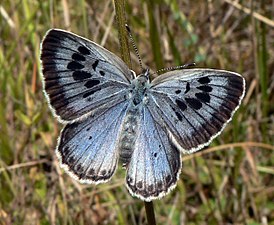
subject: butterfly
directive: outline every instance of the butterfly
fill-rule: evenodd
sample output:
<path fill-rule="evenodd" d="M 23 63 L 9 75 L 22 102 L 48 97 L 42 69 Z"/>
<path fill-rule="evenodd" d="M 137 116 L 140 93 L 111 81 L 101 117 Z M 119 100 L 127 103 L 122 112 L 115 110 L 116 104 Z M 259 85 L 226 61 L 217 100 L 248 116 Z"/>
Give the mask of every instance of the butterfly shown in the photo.
<path fill-rule="evenodd" d="M 230 120 L 242 101 L 245 91 L 245 79 L 239 74 L 223 70 L 207 69 L 183 69 L 166 72 L 151 81 L 149 69 L 144 70 L 138 77 L 120 58 L 96 43 L 72 33 L 58 29 L 51 29 L 46 34 L 41 43 L 41 58 L 44 94 L 54 115 L 61 123 L 65 124 L 58 139 L 56 150 L 61 166 L 70 175 L 81 183 L 90 183 L 95 184 L 107 182 L 113 175 L 120 160 L 126 171 L 126 186 L 131 194 L 145 201 L 149 201 L 163 197 L 176 186 L 182 166 L 181 153 L 193 153 L 208 145 L 213 139 L 219 135 Z"/>

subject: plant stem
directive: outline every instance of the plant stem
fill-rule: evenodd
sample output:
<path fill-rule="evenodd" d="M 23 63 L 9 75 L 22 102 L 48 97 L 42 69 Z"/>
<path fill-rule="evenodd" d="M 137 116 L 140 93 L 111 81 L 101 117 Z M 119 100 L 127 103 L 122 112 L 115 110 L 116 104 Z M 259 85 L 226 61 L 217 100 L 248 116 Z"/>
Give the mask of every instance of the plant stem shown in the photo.
<path fill-rule="evenodd" d="M 114 2 L 115 6 L 116 16 L 116 20 L 118 29 L 118 33 L 120 46 L 120 50 L 122 55 L 122 60 L 130 67 L 128 68 L 132 68 L 131 60 L 130 55 L 129 45 L 128 40 L 128 36 L 127 31 L 125 25 L 126 23 L 126 19 L 125 14 L 126 16 L 125 7 L 125 1 L 123 0 L 115 0 Z"/>
<path fill-rule="evenodd" d="M 147 219 L 149 225 L 156 225 L 154 210 L 153 204 L 152 200 L 151 202 L 146 202 L 144 201 L 146 213 Z"/>

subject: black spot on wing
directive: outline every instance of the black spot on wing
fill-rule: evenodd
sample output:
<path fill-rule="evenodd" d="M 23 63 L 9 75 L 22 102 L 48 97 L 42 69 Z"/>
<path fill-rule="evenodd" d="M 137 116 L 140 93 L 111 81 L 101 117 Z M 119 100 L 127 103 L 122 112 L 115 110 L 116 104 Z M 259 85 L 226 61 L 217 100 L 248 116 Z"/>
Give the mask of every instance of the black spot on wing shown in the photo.
<path fill-rule="evenodd" d="M 100 75 L 103 76 L 105 75 L 105 72 L 103 71 L 99 71 Z"/>
<path fill-rule="evenodd" d="M 89 55 L 90 54 L 90 50 L 84 46 L 80 46 L 79 48 L 78 46 L 78 51 L 84 55 Z"/>
<path fill-rule="evenodd" d="M 92 65 L 93 70 L 96 71 L 96 67 L 98 66 L 99 60 L 96 60 Z"/>
<path fill-rule="evenodd" d="M 137 188 L 141 189 L 143 186 L 143 182 L 142 181 L 138 181 L 136 187 L 137 185 Z"/>
<path fill-rule="evenodd" d="M 93 88 L 95 89 L 88 92 L 83 95 L 83 99 L 84 98 L 90 97 L 89 96 L 94 94 L 96 92 L 101 90 L 101 88 Z"/>
<path fill-rule="evenodd" d="M 101 173 L 102 177 L 103 176 L 105 175 L 107 171 L 106 170 L 102 170 Z"/>
<path fill-rule="evenodd" d="M 178 120 L 182 121 L 182 119 L 183 119 L 181 114 L 176 111 L 174 111 L 178 119 Z"/>
<path fill-rule="evenodd" d="M 194 98 L 185 98 L 186 101 L 188 105 L 192 108 L 196 110 L 198 110 L 202 108 L 202 103 L 198 100 Z"/>
<path fill-rule="evenodd" d="M 175 92 L 176 94 L 180 94 L 181 92 L 181 90 L 176 90 Z"/>
<path fill-rule="evenodd" d="M 67 156 L 70 152 L 70 150 L 68 146 L 64 147 L 62 152 L 62 156 Z"/>
<path fill-rule="evenodd" d="M 71 169 L 71 165 L 73 165 L 76 161 L 76 159 L 72 156 L 66 159 L 65 157 L 63 158 L 62 159 L 62 163 L 67 164 Z"/>
<path fill-rule="evenodd" d="M 200 84 L 206 84 L 210 83 L 210 81 L 209 77 L 206 76 L 206 77 L 199 78 L 198 81 Z"/>
<path fill-rule="evenodd" d="M 161 189 L 163 185 L 161 181 L 159 181 L 156 186 L 157 186 L 158 189 Z"/>
<path fill-rule="evenodd" d="M 84 67 L 84 65 L 80 64 L 81 63 L 74 61 L 72 61 L 68 63 L 67 68 L 68 69 L 73 70 L 77 70 L 85 68 Z"/>
<path fill-rule="evenodd" d="M 175 101 L 178 107 L 183 111 L 187 109 L 187 105 L 182 101 L 178 99 L 175 100 L 177 101 Z"/>
<path fill-rule="evenodd" d="M 73 53 L 72 58 L 73 59 L 77 61 L 84 61 L 87 59 L 82 55 L 77 53 Z"/>
<path fill-rule="evenodd" d="M 195 96 L 202 102 L 209 103 L 210 101 L 210 95 L 207 93 L 196 93 Z"/>
<path fill-rule="evenodd" d="M 90 176 L 91 176 L 95 175 L 95 171 L 94 168 L 92 168 L 88 170 L 87 174 Z"/>
<path fill-rule="evenodd" d="M 186 89 L 184 93 L 187 94 L 185 93 L 189 92 L 190 89 L 190 85 L 187 81 L 186 88 Z"/>
<path fill-rule="evenodd" d="M 176 109 L 171 106 L 171 107 L 178 119 L 178 120 L 182 121 L 183 118 L 181 113 L 176 110 Z"/>
<path fill-rule="evenodd" d="M 95 79 L 94 80 L 90 80 L 86 82 L 84 86 L 88 88 L 92 88 L 97 85 L 100 84 L 100 81 Z"/>
<path fill-rule="evenodd" d="M 75 167 L 75 171 L 74 172 L 78 175 L 79 175 L 80 178 L 84 175 L 82 174 L 84 170 L 83 166 L 79 164 Z"/>
<path fill-rule="evenodd" d="M 165 178 L 166 183 L 169 184 L 171 183 L 172 179 L 171 180 L 171 175 L 167 175 Z"/>
<path fill-rule="evenodd" d="M 73 75 L 73 79 L 76 80 L 74 81 L 81 80 L 87 79 L 92 77 L 92 76 L 89 72 L 83 71 L 74 71 L 72 77 Z"/>
<path fill-rule="evenodd" d="M 205 92 L 210 92 L 214 89 L 213 88 L 207 85 L 205 85 L 197 87 L 197 89 L 201 90 Z"/>
<path fill-rule="evenodd" d="M 154 188 L 154 187 L 153 183 L 152 185 L 149 185 L 147 189 L 148 192 L 153 192 Z"/>

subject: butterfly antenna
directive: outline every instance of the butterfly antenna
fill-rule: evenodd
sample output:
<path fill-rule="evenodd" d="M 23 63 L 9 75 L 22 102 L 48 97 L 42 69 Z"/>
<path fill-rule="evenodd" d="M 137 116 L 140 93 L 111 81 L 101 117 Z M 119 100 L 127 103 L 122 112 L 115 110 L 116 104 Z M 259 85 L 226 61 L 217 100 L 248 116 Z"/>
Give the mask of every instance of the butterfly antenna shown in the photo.
<path fill-rule="evenodd" d="M 138 50 L 132 35 L 130 28 L 126 23 L 125 26 L 129 35 L 129 38 L 131 42 L 134 49 L 135 53 L 137 56 L 139 64 L 142 70 L 144 70 L 142 63 L 142 61 L 139 54 Z"/>
<path fill-rule="evenodd" d="M 159 70 L 158 70 L 151 75 L 162 73 L 162 72 L 175 70 L 188 68 L 196 65 L 196 63 L 194 62 L 192 63 L 190 63 L 178 66 L 163 68 Z"/>

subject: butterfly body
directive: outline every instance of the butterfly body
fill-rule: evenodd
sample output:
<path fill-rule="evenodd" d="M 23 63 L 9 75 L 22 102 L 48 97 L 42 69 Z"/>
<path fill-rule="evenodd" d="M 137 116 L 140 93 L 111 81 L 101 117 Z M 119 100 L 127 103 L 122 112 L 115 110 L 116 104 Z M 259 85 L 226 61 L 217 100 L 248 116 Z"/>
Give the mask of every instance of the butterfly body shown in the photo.
<path fill-rule="evenodd" d="M 129 102 L 129 106 L 122 127 L 121 138 L 119 143 L 120 149 L 120 159 L 124 167 L 126 167 L 130 161 L 132 153 L 135 147 L 136 141 L 136 134 L 138 134 L 138 130 L 140 127 L 140 118 L 142 114 L 143 109 L 148 101 L 147 92 L 150 86 L 149 73 L 148 69 L 142 74 L 141 74 L 131 81 L 131 86 L 129 89 L 128 95 L 126 97 Z"/>
<path fill-rule="evenodd" d="M 148 69 L 138 76 L 128 68 L 121 59 L 104 48 L 93 42 L 72 33 L 57 29 L 53 29 L 48 31 L 41 44 L 41 56 L 44 92 L 54 115 L 65 125 L 58 140 L 56 151 L 62 167 L 74 178 L 83 183 L 99 183 L 106 182 L 114 175 L 119 159 L 126 168 L 126 186 L 131 194 L 147 201 L 159 198 L 165 195 L 176 186 L 182 165 L 180 152 L 191 153 L 200 150 L 220 134 L 239 106 L 244 95 L 245 89 L 245 82 L 242 76 L 236 73 L 222 70 L 206 69 L 187 69 L 171 71 L 157 77 L 150 82 Z"/>
<path fill-rule="evenodd" d="M 119 143 L 120 159 L 124 167 L 126 167 L 130 161 L 136 142 L 136 134 L 137 134 L 140 127 L 140 119 L 142 107 L 140 104 L 136 105 L 133 104 L 133 101 L 129 106 L 124 121 L 122 125 L 121 137 L 119 141 Z"/>

